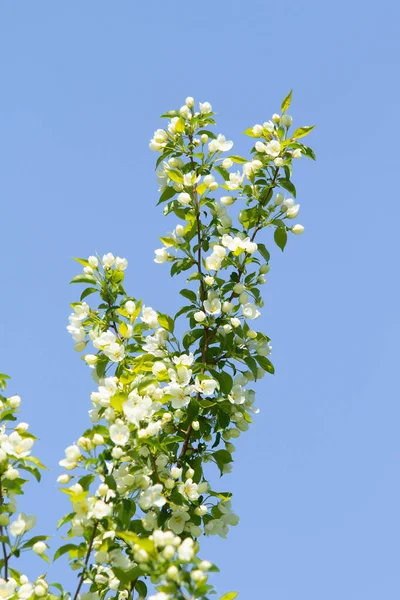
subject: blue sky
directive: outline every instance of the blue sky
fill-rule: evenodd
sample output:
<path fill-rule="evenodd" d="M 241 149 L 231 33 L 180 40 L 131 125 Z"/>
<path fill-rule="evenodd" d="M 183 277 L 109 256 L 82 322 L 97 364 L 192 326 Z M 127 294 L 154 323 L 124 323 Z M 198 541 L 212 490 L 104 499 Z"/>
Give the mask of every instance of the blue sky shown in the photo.
<path fill-rule="evenodd" d="M 2 3 L 0 10 L 1 96 L 0 107 L 1 290 L 0 301 L 0 370 L 13 376 L 12 389 L 24 396 L 24 417 L 41 439 L 36 449 L 50 470 L 41 489 L 33 484 L 25 508 L 37 512 L 40 528 L 47 531 L 68 507 L 54 483 L 63 449 L 86 427 L 92 381 L 65 331 L 69 307 L 79 291 L 67 283 L 78 270 L 71 257 L 109 252 L 128 257 L 127 288 L 164 313 L 178 307 L 178 281 L 169 280 L 167 268 L 153 264 L 153 251 L 168 225 L 156 205 L 157 191 L 148 143 L 163 111 L 180 106 L 187 95 L 211 102 L 218 114 L 218 130 L 236 141 L 235 151 L 242 155 L 250 146 L 241 132 L 250 125 L 269 119 L 291 87 L 295 90 L 291 112 L 297 125 L 318 124 L 309 142 L 317 152 L 318 163 L 299 161 L 295 177 L 305 234 L 291 239 L 284 254 L 274 250 L 261 325 L 273 340 L 276 375 L 261 380 L 257 392 L 261 412 L 252 429 L 240 440 L 234 472 L 223 484 L 234 492 L 234 507 L 242 519 L 228 540 L 204 539 L 202 555 L 219 563 L 222 572 L 216 580 L 219 592 L 241 589 L 241 599 L 270 598 L 276 600 L 390 600 L 400 597 L 399 547 L 400 533 L 398 342 L 400 333 L 398 268 L 399 240 L 397 201 L 399 64 L 398 7 L 395 2 L 301 2 L 236 1 L 195 4 L 90 0 L 59 3 L 44 1 Z M 52 577 L 72 581 L 62 561 L 52 571 Z M 26 567 L 31 574 L 43 571 L 39 558 Z"/>

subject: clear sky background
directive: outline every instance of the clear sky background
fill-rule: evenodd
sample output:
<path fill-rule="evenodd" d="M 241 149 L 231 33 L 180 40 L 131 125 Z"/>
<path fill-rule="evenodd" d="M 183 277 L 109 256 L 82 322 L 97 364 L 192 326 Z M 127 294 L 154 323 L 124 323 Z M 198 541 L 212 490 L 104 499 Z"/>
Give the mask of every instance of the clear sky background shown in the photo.
<path fill-rule="evenodd" d="M 41 439 L 36 450 L 50 469 L 41 488 L 32 483 L 27 510 L 37 512 L 40 529 L 51 532 L 68 505 L 54 484 L 64 447 L 78 438 L 88 422 L 89 392 L 95 388 L 66 331 L 69 304 L 80 290 L 67 284 L 79 268 L 70 258 L 109 251 L 128 258 L 127 289 L 161 311 L 173 311 L 179 305 L 178 281 L 169 279 L 167 267 L 153 264 L 153 251 L 168 226 L 159 207 L 153 167 L 157 156 L 147 148 L 161 112 L 181 106 L 187 94 L 211 102 L 218 115 L 218 130 L 236 141 L 235 152 L 243 155 L 251 146 L 241 133 L 247 126 L 269 119 L 291 87 L 295 88 L 291 112 L 297 125 L 318 124 L 309 142 L 317 152 L 318 162 L 297 161 L 295 177 L 305 232 L 301 238 L 292 236 L 284 254 L 274 250 L 261 326 L 273 338 L 275 373 L 258 383 L 259 418 L 239 443 L 234 473 L 222 485 L 234 492 L 233 506 L 242 519 L 227 540 L 205 538 L 201 555 L 216 561 L 222 569 L 216 580 L 219 593 L 238 588 L 244 600 L 255 598 L 279 600 L 396 600 L 400 593 L 399 283 L 398 152 L 399 43 L 397 2 L 306 1 L 277 3 L 263 0 L 202 3 L 117 1 L 54 2 L 43 0 L 0 3 L 0 186 L 1 218 L 0 370 L 13 376 L 11 391 L 20 393 L 25 401 L 23 416 Z M 59 561 L 50 577 L 72 581 L 64 563 Z M 35 557 L 27 568 L 30 574 L 43 572 L 43 564 Z"/>

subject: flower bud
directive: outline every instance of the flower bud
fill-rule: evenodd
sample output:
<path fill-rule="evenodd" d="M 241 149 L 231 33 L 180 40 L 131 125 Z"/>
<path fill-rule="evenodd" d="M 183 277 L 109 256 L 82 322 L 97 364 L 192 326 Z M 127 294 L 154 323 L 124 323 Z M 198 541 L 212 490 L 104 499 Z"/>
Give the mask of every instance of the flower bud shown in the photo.
<path fill-rule="evenodd" d="M 203 103 L 199 103 L 200 111 L 201 114 L 209 114 L 211 111 L 212 113 L 212 107 L 210 103 L 209 102 L 205 102 Z"/>
<path fill-rule="evenodd" d="M 222 310 L 224 313 L 228 313 L 229 312 L 233 309 L 233 305 L 232 302 L 226 301 L 224 301 L 222 305 Z"/>
<path fill-rule="evenodd" d="M 106 496 L 109 490 L 109 486 L 107 484 L 103 483 L 99 485 L 98 490 L 97 490 L 100 496 Z"/>
<path fill-rule="evenodd" d="M 206 314 L 202 311 L 197 311 L 199 312 L 194 313 L 194 318 L 196 322 L 200 323 L 204 322 L 206 318 Z"/>
<path fill-rule="evenodd" d="M 17 429 L 18 433 L 25 432 L 28 430 L 29 426 L 29 424 L 25 422 L 20 422 L 16 427 L 16 431 Z"/>
<path fill-rule="evenodd" d="M 233 288 L 233 290 L 236 294 L 240 294 L 245 290 L 245 286 L 241 283 L 236 283 Z"/>
<path fill-rule="evenodd" d="M 265 144 L 263 142 L 259 142 L 259 141 L 255 143 L 255 147 L 257 152 L 260 153 L 266 152 L 267 148 Z"/>
<path fill-rule="evenodd" d="M 208 513 L 208 507 L 205 505 L 201 505 L 197 507 L 196 507 L 195 511 L 194 511 L 197 516 L 203 516 Z"/>
<path fill-rule="evenodd" d="M 43 582 L 40 582 L 42 583 L 36 585 L 34 589 L 34 594 L 39 597 L 42 597 L 46 595 L 47 594 L 47 590 L 43 584 Z"/>
<path fill-rule="evenodd" d="M 21 402 L 21 398 L 19 395 L 15 395 L 8 398 L 9 405 L 13 408 L 17 408 L 20 406 Z"/>
<path fill-rule="evenodd" d="M 84 356 L 84 358 L 85 362 L 90 366 L 92 366 L 96 364 L 98 360 L 98 356 L 93 354 L 88 354 Z"/>
<path fill-rule="evenodd" d="M 204 279 L 204 281 L 207 285 L 212 286 L 214 283 L 214 277 L 207 275 Z"/>
<path fill-rule="evenodd" d="M 220 203 L 224 206 L 229 206 L 233 205 L 236 199 L 230 196 L 224 196 L 220 198 Z"/>
<path fill-rule="evenodd" d="M 167 545 L 163 550 L 162 552 L 163 556 L 167 559 L 171 559 L 173 558 L 175 554 L 175 550 L 174 546 L 170 545 Z"/>
<path fill-rule="evenodd" d="M 231 429 L 230 430 L 230 437 L 233 438 L 238 438 L 240 435 L 240 431 L 238 429 L 234 428 L 233 428 Z"/>
<path fill-rule="evenodd" d="M 128 315 L 132 315 L 135 311 L 136 310 L 136 306 L 134 302 L 130 300 L 129 300 L 125 303 L 124 308 L 128 314 Z"/>
<path fill-rule="evenodd" d="M 96 446 L 105 444 L 103 436 L 101 434 L 97 434 L 97 433 L 93 435 L 93 440 L 92 438 L 93 444 Z"/>
<path fill-rule="evenodd" d="M 179 111 L 181 116 L 188 117 L 190 115 L 190 111 L 188 107 L 188 106 L 185 105 L 181 107 Z"/>
<path fill-rule="evenodd" d="M 297 217 L 300 208 L 300 204 L 295 204 L 295 205 L 287 209 L 286 216 L 289 218 L 293 218 Z"/>
<path fill-rule="evenodd" d="M 232 326 L 236 328 L 240 326 L 241 324 L 240 319 L 236 317 L 235 317 L 231 319 L 231 322 Z"/>
<path fill-rule="evenodd" d="M 174 467 L 172 467 L 170 472 L 172 477 L 175 479 L 179 479 L 181 476 L 182 472 L 182 468 Z"/>
<path fill-rule="evenodd" d="M 118 446 L 115 446 L 112 450 L 112 457 L 117 460 L 119 459 L 123 456 L 124 452 L 122 448 Z"/>
<path fill-rule="evenodd" d="M 259 124 L 257 124 L 253 126 L 252 131 L 254 135 L 259 137 L 260 136 L 263 134 L 263 126 Z"/>
<path fill-rule="evenodd" d="M 246 292 L 242 292 L 239 297 L 239 300 L 240 304 L 246 304 L 248 300 L 248 294 Z"/>
<path fill-rule="evenodd" d="M 5 526 L 5 527 L 9 525 L 10 521 L 10 519 L 8 515 L 4 513 L 0 514 L 0 526 Z"/>
<path fill-rule="evenodd" d="M 233 166 L 233 162 L 230 158 L 226 158 L 222 161 L 222 165 L 224 169 L 228 169 L 232 167 Z"/>
<path fill-rule="evenodd" d="M 57 482 L 63 484 L 67 484 L 71 480 L 71 476 L 67 474 L 62 474 L 57 478 Z"/>
<path fill-rule="evenodd" d="M 268 264 L 262 264 L 260 268 L 260 273 L 263 274 L 267 274 L 270 270 L 270 265 Z"/>
<path fill-rule="evenodd" d="M 194 475 L 195 472 L 194 471 L 192 468 L 188 468 L 185 474 L 185 478 L 188 479 L 192 479 Z"/>
<path fill-rule="evenodd" d="M 275 114 L 272 115 L 272 121 L 277 124 L 279 123 L 281 119 L 280 115 L 275 113 Z"/>
<path fill-rule="evenodd" d="M 194 104 L 194 98 L 192 97 L 187 97 L 185 101 L 186 106 L 189 108 L 193 108 Z"/>
<path fill-rule="evenodd" d="M 192 425 L 192 429 L 196 431 L 198 431 L 200 427 L 199 421 L 193 421 L 191 425 Z"/>
<path fill-rule="evenodd" d="M 301 149 L 295 149 L 292 154 L 293 158 L 298 159 L 300 159 L 302 157 L 302 153 Z"/>
<path fill-rule="evenodd" d="M 185 228 L 183 225 L 179 224 L 178 224 L 175 229 L 175 233 L 180 237 L 184 236 Z"/>
<path fill-rule="evenodd" d="M 199 569 L 195 569 L 190 573 L 190 577 L 194 582 L 198 582 L 202 581 L 207 578 L 206 577 L 203 572 L 203 571 Z"/>
<path fill-rule="evenodd" d="M 179 204 L 181 204 L 182 206 L 186 206 L 191 203 L 191 198 L 190 194 L 186 192 L 183 192 L 179 194 L 177 198 Z"/>
<path fill-rule="evenodd" d="M 201 141 L 204 145 L 205 144 L 207 143 L 209 138 L 207 134 L 202 134 L 201 137 Z"/>
<path fill-rule="evenodd" d="M 172 479 L 167 479 L 164 484 L 166 489 L 171 490 L 174 488 L 175 484 L 174 480 Z"/>
<path fill-rule="evenodd" d="M 286 127 L 290 127 L 292 123 L 293 120 L 291 116 L 287 114 L 284 114 L 282 117 L 282 122 Z"/>
<path fill-rule="evenodd" d="M 281 193 L 277 193 L 275 199 L 275 205 L 278 206 L 282 204 L 284 200 L 285 199 L 283 194 Z"/>
<path fill-rule="evenodd" d="M 178 568 L 175 566 L 173 565 L 169 567 L 167 571 L 167 574 L 170 579 L 174 580 L 178 578 L 179 574 Z"/>
<path fill-rule="evenodd" d="M 303 226 L 300 224 L 295 224 L 291 229 L 292 233 L 296 234 L 297 235 L 301 235 L 304 231 L 304 226 Z"/>
<path fill-rule="evenodd" d="M 250 339 L 256 339 L 257 337 L 257 332 L 256 332 L 253 330 L 248 330 L 247 334 Z"/>
<path fill-rule="evenodd" d="M 33 552 L 40 555 L 44 553 L 46 551 L 47 547 L 47 545 L 42 541 L 37 541 L 32 547 Z"/>
<path fill-rule="evenodd" d="M 10 480 L 14 480 L 18 478 L 20 474 L 18 470 L 10 466 L 4 474 L 4 477 Z"/>
<path fill-rule="evenodd" d="M 89 256 L 88 259 L 89 266 L 93 269 L 97 269 L 98 267 L 99 262 L 97 257 L 95 256 Z"/>

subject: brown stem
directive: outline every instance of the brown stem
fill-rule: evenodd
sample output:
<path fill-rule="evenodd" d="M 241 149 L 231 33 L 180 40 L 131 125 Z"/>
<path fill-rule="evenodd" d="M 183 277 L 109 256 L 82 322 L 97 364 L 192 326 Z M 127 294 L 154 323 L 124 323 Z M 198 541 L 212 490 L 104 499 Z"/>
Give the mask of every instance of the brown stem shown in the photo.
<path fill-rule="evenodd" d="M 251 237 L 251 241 L 253 242 L 258 232 L 261 228 L 260 224 L 261 216 L 260 215 L 253 233 Z M 245 258 L 238 268 L 237 272 L 238 278 L 238 284 L 244 271 L 245 267 Z M 279 167 L 277 167 L 274 174 L 270 187 L 271 189 L 275 186 L 276 182 L 279 172 Z M 209 339 L 209 343 L 212 341 L 216 334 L 217 330 L 215 329 L 210 332 Z M 235 291 L 234 293 L 233 290 L 228 300 L 230 303 L 235 295 Z"/>
<path fill-rule="evenodd" d="M 194 200 L 196 211 L 197 239 L 197 243 L 198 247 L 197 252 L 197 268 L 201 276 L 200 283 L 200 297 L 201 303 L 204 309 L 204 303 L 206 296 L 205 286 L 203 281 L 202 262 L 201 245 L 202 241 L 201 236 L 201 223 L 199 202 L 197 189 L 195 186 L 194 193 Z M 187 451 L 190 441 L 190 437 L 193 430 L 192 425 L 189 424 L 181 450 L 178 459 L 178 465 L 180 464 Z M 208 333 L 209 334 L 208 326 L 204 324 L 204 343 L 202 349 L 202 361 L 203 365 L 201 371 L 204 373 L 206 363 L 206 359 L 209 343 Z M 194 163 L 192 155 L 190 160 L 193 171 L 195 165 Z M 200 398 L 200 392 L 198 392 L 196 397 L 197 403 Z M 193 141 L 193 137 L 189 135 L 190 145 Z"/>
<path fill-rule="evenodd" d="M 93 528 L 93 531 L 90 539 L 88 548 L 84 565 L 75 594 L 73 600 L 77 600 L 79 593 L 83 583 L 90 557 L 93 546 L 94 539 L 96 534 L 98 524 L 96 522 Z"/>
<path fill-rule="evenodd" d="M 8 576 L 8 561 L 10 557 L 7 555 L 7 551 L 4 539 L 2 539 L 2 543 L 1 543 L 4 559 L 4 578 L 7 582 Z M 0 506 L 2 506 L 4 502 L 3 493 L 2 483 L 0 478 Z M 0 534 L 2 538 L 4 538 L 6 532 L 4 532 L 3 526 L 0 526 Z"/>
<path fill-rule="evenodd" d="M 156 478 L 157 482 L 160 483 L 161 483 L 160 477 L 159 476 L 155 459 L 154 455 L 150 453 L 150 458 L 153 468 Z"/>

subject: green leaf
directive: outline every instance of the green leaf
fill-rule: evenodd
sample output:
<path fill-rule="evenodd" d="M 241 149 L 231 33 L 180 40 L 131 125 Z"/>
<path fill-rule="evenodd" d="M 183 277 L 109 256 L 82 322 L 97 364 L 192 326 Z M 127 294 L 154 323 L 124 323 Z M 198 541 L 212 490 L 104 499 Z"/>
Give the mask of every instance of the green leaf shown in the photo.
<path fill-rule="evenodd" d="M 236 155 L 233 155 L 229 157 L 234 163 L 240 164 L 244 164 L 248 162 L 248 160 L 240 156 Z"/>
<path fill-rule="evenodd" d="M 139 597 L 145 599 L 147 595 L 147 587 L 143 580 L 138 580 L 135 585 L 135 588 L 139 595 Z"/>
<path fill-rule="evenodd" d="M 177 182 L 178 183 L 183 183 L 183 178 L 182 174 L 178 171 L 170 169 L 168 170 L 167 171 L 168 177 L 173 181 Z"/>
<path fill-rule="evenodd" d="M 202 184 L 198 185 L 196 189 L 199 195 L 201 196 L 206 192 L 208 188 L 207 187 L 204 183 L 200 183 Z"/>
<path fill-rule="evenodd" d="M 89 264 L 88 260 L 80 258 L 73 258 L 73 260 L 74 260 L 80 264 L 84 266 L 89 266 Z"/>
<path fill-rule="evenodd" d="M 127 570 L 120 569 L 114 567 L 113 570 L 118 579 L 127 586 L 129 584 L 136 580 L 138 576 L 142 575 L 142 571 L 139 566 L 135 566 Z"/>
<path fill-rule="evenodd" d="M 82 300 L 91 294 L 97 292 L 98 290 L 97 288 L 89 287 L 90 288 L 86 288 L 82 293 L 80 297 L 80 301 L 84 301 Z"/>
<path fill-rule="evenodd" d="M 79 548 L 80 547 L 74 544 L 67 544 L 58 548 L 54 555 L 53 561 L 54 559 L 54 561 L 71 550 L 75 550 Z"/>
<path fill-rule="evenodd" d="M 231 392 L 233 385 L 233 380 L 230 374 L 229 374 L 225 372 L 217 372 L 213 370 L 211 371 L 213 375 L 218 381 L 220 385 L 220 391 L 225 395 L 229 394 Z"/>
<path fill-rule="evenodd" d="M 287 190 L 288 191 L 296 198 L 296 189 L 294 185 L 289 179 L 282 178 L 278 180 L 280 186 Z"/>
<path fill-rule="evenodd" d="M 258 243 L 258 250 L 267 263 L 269 262 L 270 258 L 270 254 L 263 243 Z"/>
<path fill-rule="evenodd" d="M 197 133 L 198 136 L 200 136 L 204 134 L 208 135 L 211 139 L 216 139 L 217 136 L 212 132 L 208 130 L 199 130 Z"/>
<path fill-rule="evenodd" d="M 151 554 L 154 550 L 154 542 L 147 538 L 142 538 L 133 532 L 129 531 L 124 532 L 116 532 L 116 535 L 126 541 L 131 542 L 137 544 L 142 548 Z"/>
<path fill-rule="evenodd" d="M 247 356 L 249 357 L 244 358 L 244 360 L 246 364 L 249 368 L 252 373 L 257 380 L 258 375 L 256 362 L 253 357 Z"/>
<path fill-rule="evenodd" d="M 315 127 L 315 125 L 313 126 L 307 126 L 301 127 L 295 130 L 292 136 L 294 138 L 298 139 L 303 137 L 309 134 Z"/>
<path fill-rule="evenodd" d="M 73 512 L 66 515 L 59 520 L 56 527 L 57 527 L 57 529 L 61 528 L 63 525 L 69 522 L 75 517 L 75 513 Z"/>
<path fill-rule="evenodd" d="M 314 152 L 310 147 L 304 146 L 303 145 L 302 151 L 303 149 L 303 154 L 307 157 L 313 159 L 311 160 L 316 160 L 316 156 Z"/>
<path fill-rule="evenodd" d="M 184 297 L 191 301 L 191 302 L 196 303 L 197 299 L 196 293 L 194 291 L 186 289 L 182 289 L 179 293 Z"/>
<path fill-rule="evenodd" d="M 292 91 L 291 89 L 288 95 L 287 95 L 283 101 L 281 106 L 282 112 L 283 113 L 288 109 L 291 103 L 292 95 Z"/>
<path fill-rule="evenodd" d="M 41 479 L 41 475 L 39 470 L 35 467 L 19 465 L 18 469 L 19 468 L 22 469 L 28 472 L 34 476 L 39 483 Z"/>
<path fill-rule="evenodd" d="M 283 251 L 286 245 L 287 241 L 287 230 L 280 227 L 275 228 L 274 236 L 274 240 L 278 247 Z"/>
<path fill-rule="evenodd" d="M 185 122 L 181 117 L 176 121 L 175 125 L 175 129 L 177 133 L 183 133 L 185 130 Z"/>
<path fill-rule="evenodd" d="M 242 210 L 239 214 L 238 218 L 240 223 L 247 229 L 249 229 L 256 225 L 259 219 L 259 216 L 257 207 L 253 207 L 253 208 Z"/>
<path fill-rule="evenodd" d="M 159 314 L 158 317 L 158 321 L 161 327 L 162 327 L 171 333 L 173 333 L 174 329 L 174 322 L 172 318 L 168 315 L 163 314 Z"/>
<path fill-rule="evenodd" d="M 239 594 L 239 592 L 228 592 L 222 596 L 220 600 L 234 600 Z"/>
<path fill-rule="evenodd" d="M 266 371 L 271 374 L 275 374 L 275 370 L 273 365 L 269 359 L 263 356 L 255 356 L 255 358 L 258 363 L 264 371 Z"/>
<path fill-rule="evenodd" d="M 71 278 L 73 279 L 69 282 L 72 283 L 85 283 L 94 284 L 97 282 L 96 281 L 95 277 L 89 274 L 81 274 Z"/>
<path fill-rule="evenodd" d="M 214 168 L 222 177 L 225 181 L 229 180 L 229 173 L 227 170 L 220 166 L 215 166 Z"/>
<path fill-rule="evenodd" d="M 254 134 L 253 131 L 253 127 L 251 127 L 247 129 L 242 133 L 250 137 L 254 138 L 258 138 L 259 136 Z"/>
<path fill-rule="evenodd" d="M 229 463 L 233 461 L 232 456 L 227 450 L 221 449 L 222 450 L 217 450 L 213 455 L 213 457 L 217 464 L 221 472 L 222 473 L 224 465 Z"/>
<path fill-rule="evenodd" d="M 4 374 L 0 374 L 0 389 L 3 390 L 6 388 L 7 384 L 7 380 L 11 379 L 10 378 L 8 375 Z"/>
<path fill-rule="evenodd" d="M 176 193 L 176 190 L 171 186 L 167 186 L 162 193 L 159 200 L 157 204 L 158 205 L 168 200 L 173 197 Z"/>

